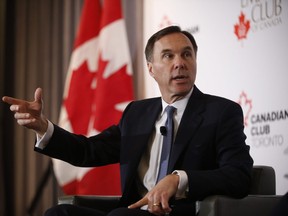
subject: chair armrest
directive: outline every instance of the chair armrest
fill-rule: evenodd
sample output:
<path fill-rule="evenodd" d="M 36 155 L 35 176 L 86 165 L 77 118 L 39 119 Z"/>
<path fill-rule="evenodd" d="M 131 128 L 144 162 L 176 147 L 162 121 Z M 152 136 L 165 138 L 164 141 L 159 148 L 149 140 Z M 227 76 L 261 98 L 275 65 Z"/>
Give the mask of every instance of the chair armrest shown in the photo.
<path fill-rule="evenodd" d="M 105 196 L 87 195 L 73 195 L 69 196 L 62 196 L 58 198 L 58 204 L 70 204 L 79 206 L 92 208 L 97 209 L 103 211 L 109 211 L 117 207 L 119 201 L 121 197 L 122 196 Z"/>
<path fill-rule="evenodd" d="M 282 196 L 278 195 L 249 195 L 242 199 L 236 199 L 224 196 L 214 195 L 216 196 L 210 196 L 206 198 L 200 202 L 200 207 L 199 216 L 244 216 L 242 215 L 249 216 L 257 216 L 255 215 L 268 216 L 272 210 L 280 200 Z"/>

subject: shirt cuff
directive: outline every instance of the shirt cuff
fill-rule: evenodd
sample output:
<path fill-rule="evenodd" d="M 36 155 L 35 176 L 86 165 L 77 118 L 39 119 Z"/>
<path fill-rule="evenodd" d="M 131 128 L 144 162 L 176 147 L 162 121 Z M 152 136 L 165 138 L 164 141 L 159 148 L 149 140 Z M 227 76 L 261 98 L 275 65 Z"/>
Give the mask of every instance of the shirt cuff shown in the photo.
<path fill-rule="evenodd" d="M 187 193 L 189 189 L 188 186 L 188 177 L 186 172 L 182 170 L 176 170 L 171 173 L 174 174 L 175 174 L 179 176 L 179 180 L 178 189 L 176 195 L 176 199 L 184 198 L 188 197 L 186 195 L 186 191 Z"/>
<path fill-rule="evenodd" d="M 52 123 L 48 120 L 48 127 L 46 132 L 42 137 L 38 134 L 36 132 L 36 142 L 35 147 L 42 149 L 44 149 L 47 145 L 50 139 L 51 138 L 54 131 L 54 127 Z"/>

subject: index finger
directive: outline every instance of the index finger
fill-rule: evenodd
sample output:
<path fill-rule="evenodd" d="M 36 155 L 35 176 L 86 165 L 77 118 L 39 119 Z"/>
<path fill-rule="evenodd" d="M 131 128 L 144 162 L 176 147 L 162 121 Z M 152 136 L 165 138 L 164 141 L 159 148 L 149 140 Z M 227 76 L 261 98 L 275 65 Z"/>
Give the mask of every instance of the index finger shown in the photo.
<path fill-rule="evenodd" d="M 148 204 L 148 199 L 145 197 L 141 199 L 135 203 L 132 204 L 127 207 L 130 208 L 132 209 L 135 208 L 139 208 L 143 206 Z"/>
<path fill-rule="evenodd" d="M 16 104 L 14 105 L 18 105 L 24 102 L 23 100 L 17 99 L 12 97 L 4 96 L 3 98 L 2 96 L 2 101 L 8 104 L 12 105 Z"/>

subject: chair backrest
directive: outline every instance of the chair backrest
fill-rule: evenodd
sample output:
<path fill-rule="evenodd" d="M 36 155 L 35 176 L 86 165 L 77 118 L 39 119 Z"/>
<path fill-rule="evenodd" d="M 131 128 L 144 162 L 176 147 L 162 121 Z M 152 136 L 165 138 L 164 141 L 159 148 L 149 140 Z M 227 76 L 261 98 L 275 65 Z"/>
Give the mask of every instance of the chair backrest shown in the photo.
<path fill-rule="evenodd" d="M 273 168 L 269 166 L 265 166 L 261 165 L 262 166 L 253 166 L 252 175 L 252 181 L 249 194 L 258 195 L 275 195 L 276 191 L 275 174 L 275 172 Z"/>

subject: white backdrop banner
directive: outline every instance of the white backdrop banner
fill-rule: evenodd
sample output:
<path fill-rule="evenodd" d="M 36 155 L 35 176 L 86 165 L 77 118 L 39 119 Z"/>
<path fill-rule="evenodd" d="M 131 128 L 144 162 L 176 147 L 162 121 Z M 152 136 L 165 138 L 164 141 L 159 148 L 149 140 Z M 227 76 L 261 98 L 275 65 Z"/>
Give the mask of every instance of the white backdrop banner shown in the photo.
<path fill-rule="evenodd" d="M 223 96 L 239 103 L 243 108 L 245 120 L 245 132 L 247 136 L 247 143 L 251 148 L 251 154 L 256 165 L 270 165 L 276 170 L 276 194 L 285 194 L 288 190 L 288 95 L 288 0 L 259 0 L 255 1 L 247 0 L 180 0 L 144 0 L 144 44 L 154 32 L 168 25 L 179 25 L 193 34 L 198 44 L 199 49 L 197 58 L 198 68 L 196 84 L 203 92 Z M 145 75 L 146 97 L 151 97 L 160 95 L 158 88 L 154 80 L 150 77 L 145 65 Z"/>

